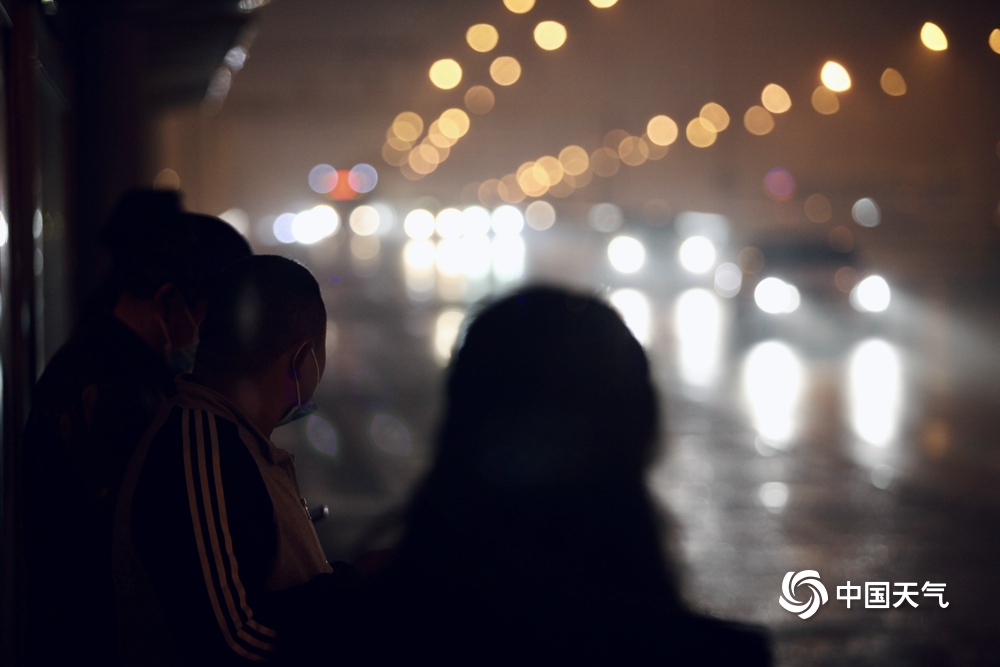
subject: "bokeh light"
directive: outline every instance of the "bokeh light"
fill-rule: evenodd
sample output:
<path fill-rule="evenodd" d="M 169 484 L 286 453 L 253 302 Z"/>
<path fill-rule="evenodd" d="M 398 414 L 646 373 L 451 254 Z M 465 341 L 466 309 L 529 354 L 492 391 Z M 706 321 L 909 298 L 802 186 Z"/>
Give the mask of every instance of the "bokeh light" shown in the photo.
<path fill-rule="evenodd" d="M 796 311 L 800 304 L 801 299 L 799 291 L 795 286 L 774 276 L 765 278 L 758 283 L 754 291 L 754 301 L 760 309 L 769 314 L 787 314 Z"/>
<path fill-rule="evenodd" d="M 438 213 L 435 219 L 435 228 L 438 235 L 443 239 L 456 239 L 463 235 L 464 229 L 462 214 L 458 209 L 452 208 L 445 208 Z"/>
<path fill-rule="evenodd" d="M 477 85 L 469 88 L 464 97 L 464 102 L 467 109 L 472 113 L 478 115 L 483 115 L 488 113 L 493 109 L 495 102 L 495 97 L 492 91 L 488 87 L 481 85 Z"/>
<path fill-rule="evenodd" d="M 683 268 L 692 273 L 701 274 L 708 272 L 715 264 L 717 255 L 715 247 L 711 240 L 703 236 L 691 236 L 682 242 L 678 250 L 678 258 Z"/>
<path fill-rule="evenodd" d="M 349 225 L 353 233 L 359 236 L 367 236 L 372 235 L 378 232 L 381 221 L 381 216 L 379 212 L 375 207 L 367 205 L 362 205 L 355 208 L 351 213 L 349 217 Z"/>
<path fill-rule="evenodd" d="M 308 184 L 313 191 L 320 194 L 326 194 L 332 191 L 336 187 L 338 180 L 337 170 L 329 164 L 319 164 L 311 169 L 308 176 Z"/>
<path fill-rule="evenodd" d="M 335 429 L 328 421 L 317 415 L 312 415 L 308 417 L 305 425 L 306 437 L 311 446 L 317 451 L 328 456 L 336 456 L 338 449 L 338 440 Z"/>
<path fill-rule="evenodd" d="M 693 146 L 702 148 L 710 146 L 715 143 L 717 137 L 717 133 L 714 127 L 700 117 L 691 120 L 686 127 L 686 135 L 689 142 Z"/>
<path fill-rule="evenodd" d="M 834 61 L 828 61 L 823 66 L 821 70 L 821 82 L 825 87 L 834 92 L 843 92 L 851 88 L 851 79 L 849 74 L 845 68 L 840 64 Z"/>
<path fill-rule="evenodd" d="M 340 226 L 340 216 L 330 205 L 321 204 L 295 215 L 290 226 L 291 234 L 295 241 L 304 244 L 313 244 L 336 233 Z"/>
<path fill-rule="evenodd" d="M 470 121 L 469 117 L 463 110 L 456 108 L 449 108 L 443 112 L 437 122 L 441 134 L 450 139 L 456 140 L 464 136 L 468 131 L 470 127 Z"/>
<path fill-rule="evenodd" d="M 920 33 L 920 38 L 925 47 L 933 51 L 945 51 L 948 47 L 948 43 L 946 35 L 940 27 L 930 21 L 923 24 Z"/>
<path fill-rule="evenodd" d="M 467 42 L 472 49 L 478 52 L 484 53 L 490 51 L 497 45 L 499 37 L 497 29 L 493 26 L 489 24 L 475 24 L 468 29 L 466 35 Z"/>
<path fill-rule="evenodd" d="M 486 236 L 491 228 L 491 219 L 489 211 L 481 206 L 471 206 L 464 209 L 462 213 L 463 234 L 466 238 Z"/>
<path fill-rule="evenodd" d="M 617 151 L 606 147 L 602 147 L 594 151 L 590 157 L 590 169 L 596 175 L 603 177 L 609 177 L 614 175 L 620 170 L 620 160 Z"/>
<path fill-rule="evenodd" d="M 899 354 L 894 346 L 882 339 L 866 339 L 857 345 L 851 352 L 848 363 L 848 412 L 852 429 L 865 442 L 880 447 L 888 446 L 896 438 L 903 404 L 903 368 Z M 884 474 L 877 476 L 873 472 L 873 482 L 882 477 L 882 486 L 888 486 L 892 478 L 886 479 Z"/>
<path fill-rule="evenodd" d="M 566 147 L 560 151 L 558 158 L 560 164 L 565 174 L 573 176 L 578 176 L 587 170 L 589 166 L 589 157 L 586 151 L 581 147 L 574 145 Z"/>
<path fill-rule="evenodd" d="M 811 97 L 811 101 L 812 105 L 817 112 L 826 115 L 830 115 L 839 111 L 840 106 L 838 96 L 828 88 L 824 86 L 819 86 L 814 91 Z"/>
<path fill-rule="evenodd" d="M 743 368 L 743 391 L 749 405 L 754 426 L 762 440 L 771 446 L 781 449 L 786 449 L 797 430 L 799 405 L 804 391 L 806 378 L 804 365 L 791 347 L 782 342 L 771 340 L 758 344 L 747 353 Z"/>
<path fill-rule="evenodd" d="M 370 165 L 365 163 L 361 163 L 354 166 L 349 172 L 347 181 L 351 188 L 357 193 L 364 194 L 372 191 L 376 186 L 378 179 L 377 171 Z"/>
<path fill-rule="evenodd" d="M 713 102 L 709 102 L 702 107 L 699 116 L 706 125 L 716 133 L 720 133 L 726 129 L 730 122 L 730 117 L 727 111 L 720 105 Z"/>
<path fill-rule="evenodd" d="M 405 142 L 411 144 L 417 140 L 423 132 L 424 126 L 424 122 L 418 114 L 408 111 L 404 111 L 396 116 L 391 126 L 391 130 L 394 135 Z"/>
<path fill-rule="evenodd" d="M 669 117 L 665 115 L 657 115 L 649 120 L 647 124 L 647 134 L 652 142 L 659 146 L 666 146 L 670 145 L 676 141 L 679 131 L 677 124 Z"/>
<path fill-rule="evenodd" d="M 618 236 L 610 241 L 607 250 L 609 260 L 613 268 L 622 273 L 630 274 L 638 271 L 644 265 L 646 254 L 645 247 L 639 240 L 629 236 Z"/>
<path fill-rule="evenodd" d="M 822 194 L 817 193 L 809 196 L 804 203 L 804 211 L 806 218 L 815 223 L 820 224 L 827 222 L 832 218 L 832 206 L 828 198 Z"/>
<path fill-rule="evenodd" d="M 996 53 L 1000 54 L 1000 28 L 995 29 L 990 33 L 988 41 L 990 48 Z"/>
<path fill-rule="evenodd" d="M 901 74 L 896 70 L 892 68 L 886 68 L 882 74 L 880 80 L 880 85 L 884 92 L 892 96 L 901 96 L 905 94 L 907 90 L 906 83 Z"/>
<path fill-rule="evenodd" d="M 590 0 L 590 4 L 597 8 L 608 8 L 614 6 L 618 0 Z"/>
<path fill-rule="evenodd" d="M 533 35 L 536 43 L 541 49 L 551 51 L 560 48 L 565 42 L 567 38 L 567 31 L 564 25 L 556 21 L 549 20 L 538 23 L 535 28 Z"/>
<path fill-rule="evenodd" d="M 284 244 L 289 244 L 295 242 L 295 237 L 292 232 L 292 223 L 295 218 L 295 214 L 286 212 L 276 217 L 272 225 L 272 231 L 276 240 Z"/>
<path fill-rule="evenodd" d="M 505 205 L 497 208 L 491 213 L 491 226 L 494 232 L 498 236 L 513 236 L 518 234 L 522 231 L 524 224 L 524 218 L 520 210 L 514 206 L 510 205 Z"/>
<path fill-rule="evenodd" d="M 587 215 L 588 222 L 592 229 L 599 232 L 608 233 L 618 230 L 622 225 L 624 221 L 624 216 L 622 211 L 616 204 L 606 202 L 597 204 L 591 207 Z"/>
<path fill-rule="evenodd" d="M 403 229 L 407 237 L 414 240 L 425 240 L 430 238 L 433 234 L 435 230 L 435 217 L 428 211 L 424 209 L 414 209 L 404 218 Z"/>
<path fill-rule="evenodd" d="M 429 77 L 433 84 L 440 89 L 449 90 L 456 87 L 461 81 L 462 77 L 462 69 L 458 62 L 453 59 L 447 58 L 436 61 L 431 67 L 429 71 Z"/>
<path fill-rule="evenodd" d="M 514 58 L 510 56 L 500 56 L 493 61 L 490 66 L 490 74 L 493 81 L 499 85 L 506 86 L 510 86 L 517 82 L 521 75 L 521 67 L 519 62 Z"/>
<path fill-rule="evenodd" d="M 761 99 L 763 107 L 772 113 L 783 113 L 789 110 L 792 104 L 790 96 L 784 88 L 777 84 L 772 83 L 765 86 L 761 95 Z"/>
<path fill-rule="evenodd" d="M 774 128 L 774 121 L 770 112 L 762 106 L 754 105 L 748 109 L 744 116 L 744 127 L 752 134 L 762 136 L 771 132 Z"/>
<path fill-rule="evenodd" d="M 768 171 L 764 179 L 763 184 L 765 192 L 772 198 L 778 201 L 786 201 L 794 195 L 796 187 L 794 179 L 789 171 L 782 167 L 775 167 Z"/>
<path fill-rule="evenodd" d="M 527 13 L 529 11 L 535 6 L 535 0 L 503 0 L 504 4 L 508 10 L 514 13 L 519 14 Z"/>
<path fill-rule="evenodd" d="M 881 218 L 881 212 L 876 202 L 871 198 L 865 197 L 856 201 L 852 207 L 852 218 L 860 225 L 866 227 L 874 227 L 880 224 Z"/>
<path fill-rule="evenodd" d="M 618 151 L 619 157 L 623 163 L 632 166 L 638 166 L 646 162 L 649 156 L 649 149 L 642 137 L 628 136 L 619 143 Z"/>
<path fill-rule="evenodd" d="M 742 249 L 737 256 L 737 262 L 739 267 L 744 273 L 751 274 L 759 273 L 764 267 L 766 262 L 762 252 L 757 247 L 749 246 Z"/>
<path fill-rule="evenodd" d="M 859 282 L 850 293 L 850 303 L 857 310 L 863 312 L 884 312 L 890 304 L 891 298 L 891 291 L 887 282 L 884 278 L 878 275 L 872 275 Z"/>
<path fill-rule="evenodd" d="M 719 265 L 715 271 L 714 282 L 714 288 L 717 294 L 725 298 L 732 298 L 739 294 L 742 284 L 742 279 L 743 275 L 741 269 L 735 264 L 731 262 L 727 262 Z"/>
<path fill-rule="evenodd" d="M 526 207 L 525 212 L 525 216 L 526 224 L 531 228 L 537 231 L 544 231 L 552 227 L 556 220 L 556 212 L 552 204 L 546 201 L 539 200 L 533 202 Z"/>

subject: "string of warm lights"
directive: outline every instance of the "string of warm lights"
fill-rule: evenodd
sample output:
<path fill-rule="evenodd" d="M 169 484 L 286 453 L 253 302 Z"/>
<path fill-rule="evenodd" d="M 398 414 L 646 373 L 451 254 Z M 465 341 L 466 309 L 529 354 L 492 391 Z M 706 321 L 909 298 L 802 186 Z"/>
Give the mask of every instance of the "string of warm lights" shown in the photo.
<path fill-rule="evenodd" d="M 522 164 L 515 170 L 499 178 L 486 179 L 476 187 L 477 197 L 485 207 L 502 203 L 515 204 L 547 195 L 561 199 L 590 184 L 594 176 L 609 177 L 616 175 L 623 164 L 634 167 L 663 158 L 680 135 L 680 127 L 670 116 L 658 115 L 649 120 L 643 134 L 633 135 L 623 130 L 612 130 L 606 134 L 601 146 L 590 152 L 578 145 L 565 146 L 557 155 L 545 155 Z M 398 167 L 407 179 L 417 180 L 431 173 L 450 156 L 450 150 L 469 129 L 469 116 L 459 109 L 447 109 L 428 129 L 427 135 L 419 142 L 424 126 L 420 116 L 410 111 L 399 113 L 388 130 L 381 154 L 388 164 Z M 787 91 L 777 83 L 769 83 L 762 90 L 760 104 L 751 105 L 743 114 L 743 126 L 749 133 L 758 136 L 767 135 L 775 129 L 775 116 L 791 109 L 792 101 Z M 820 85 L 814 89 L 809 102 L 816 112 L 825 115 L 836 114 L 840 108 L 838 93 L 846 92 L 852 85 L 850 74 L 841 63 L 827 61 L 820 70 Z M 730 126 L 730 115 L 723 106 L 709 101 L 684 127 L 685 138 L 693 146 L 705 149 L 715 144 L 719 134 Z M 437 60 L 429 69 L 429 79 L 438 88 L 449 90 L 458 86 L 462 78 L 462 66 L 453 58 Z M 565 43 L 568 35 L 565 26 L 555 21 L 538 22 L 533 31 L 535 43 L 544 50 L 556 50 Z M 494 26 L 480 22 L 466 31 L 466 42 L 475 52 L 488 53 L 499 44 L 499 33 Z M 502 86 L 514 85 L 521 76 L 521 64 L 514 57 L 503 55 L 494 59 L 489 69 L 493 82 Z M 495 97 L 491 89 L 483 85 L 473 85 L 464 96 L 466 108 L 475 115 L 487 114 L 493 108 Z M 947 36 L 938 25 L 928 22 L 920 30 L 921 41 L 929 50 L 942 51 L 948 48 Z M 886 68 L 880 78 L 880 87 L 889 96 L 903 96 L 907 90 L 905 78 L 897 69 Z M 525 14 L 534 7 L 534 0 L 503 0 L 507 9 L 516 14 Z M 995 52 L 1000 53 L 1000 29 L 994 29 L 989 36 L 989 46 Z M 616 4 L 617 0 L 590 0 L 593 6 L 602 9 Z"/>

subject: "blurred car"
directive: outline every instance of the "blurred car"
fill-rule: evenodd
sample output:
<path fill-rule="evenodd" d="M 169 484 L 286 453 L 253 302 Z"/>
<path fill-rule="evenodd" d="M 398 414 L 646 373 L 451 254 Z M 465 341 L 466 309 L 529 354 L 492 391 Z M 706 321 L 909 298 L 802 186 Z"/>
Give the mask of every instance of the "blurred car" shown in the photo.
<path fill-rule="evenodd" d="M 746 344 L 767 338 L 790 339 L 802 347 L 816 351 L 837 351 L 860 335 L 877 332 L 891 301 L 891 289 L 885 278 L 864 269 L 855 250 L 834 249 L 826 239 L 808 240 L 795 239 L 767 243 L 741 250 L 739 263 L 743 269 L 740 297 L 737 301 L 737 339 Z"/>

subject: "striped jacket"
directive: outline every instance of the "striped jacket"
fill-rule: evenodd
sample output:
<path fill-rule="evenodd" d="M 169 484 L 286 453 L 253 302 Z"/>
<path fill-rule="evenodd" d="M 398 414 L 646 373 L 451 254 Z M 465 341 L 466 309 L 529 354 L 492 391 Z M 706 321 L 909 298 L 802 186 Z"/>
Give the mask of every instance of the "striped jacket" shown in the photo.
<path fill-rule="evenodd" d="M 114 572 L 122 663 L 126 665 L 234 664 L 266 661 L 280 654 L 281 630 L 289 615 L 282 605 L 288 591 L 310 586 L 331 571 L 299 493 L 292 455 L 277 447 L 220 394 L 182 377 L 177 383 L 180 393 L 163 407 L 138 446 L 120 493 L 115 525 Z"/>

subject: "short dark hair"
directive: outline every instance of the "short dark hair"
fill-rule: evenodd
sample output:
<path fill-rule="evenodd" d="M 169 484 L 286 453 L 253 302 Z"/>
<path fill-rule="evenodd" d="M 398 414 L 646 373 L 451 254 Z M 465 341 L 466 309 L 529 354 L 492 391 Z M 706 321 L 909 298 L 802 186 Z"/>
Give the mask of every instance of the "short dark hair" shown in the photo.
<path fill-rule="evenodd" d="M 326 311 L 317 281 L 306 267 L 291 259 L 273 255 L 259 255 L 239 260 L 223 273 L 209 299 L 206 317 L 201 327 L 195 366 L 234 376 L 245 376 L 263 369 L 296 343 L 304 339 L 323 345 L 326 328 Z"/>
<path fill-rule="evenodd" d="M 120 199 L 110 217 L 101 237 L 112 255 L 111 288 L 117 295 L 128 293 L 138 298 L 151 298 L 165 283 L 175 284 L 185 301 L 192 306 L 206 298 L 212 283 L 223 269 L 239 259 L 250 256 L 252 252 L 245 238 L 228 224 L 216 217 L 182 211 L 179 194 L 175 191 L 135 189 L 128 192 Z"/>

